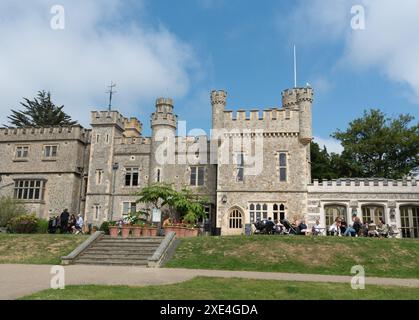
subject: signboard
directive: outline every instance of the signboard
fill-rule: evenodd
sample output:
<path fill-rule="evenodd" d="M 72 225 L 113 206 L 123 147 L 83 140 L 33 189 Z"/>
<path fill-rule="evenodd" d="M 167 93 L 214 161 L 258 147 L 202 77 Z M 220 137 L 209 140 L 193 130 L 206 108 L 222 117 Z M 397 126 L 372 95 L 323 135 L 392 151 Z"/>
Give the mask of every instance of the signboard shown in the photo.
<path fill-rule="evenodd" d="M 160 223 L 161 221 L 161 210 L 159 209 L 154 208 L 152 214 L 152 222 L 155 223 Z"/>

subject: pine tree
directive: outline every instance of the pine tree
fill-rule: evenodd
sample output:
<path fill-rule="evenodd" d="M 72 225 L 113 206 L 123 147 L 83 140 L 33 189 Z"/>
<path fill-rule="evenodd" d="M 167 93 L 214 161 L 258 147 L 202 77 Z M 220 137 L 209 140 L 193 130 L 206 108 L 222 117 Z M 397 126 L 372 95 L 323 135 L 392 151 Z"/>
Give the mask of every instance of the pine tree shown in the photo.
<path fill-rule="evenodd" d="M 76 125 L 78 121 L 73 121 L 70 116 L 63 111 L 64 106 L 58 107 L 51 100 L 51 96 L 50 92 L 43 91 L 39 91 L 37 97 L 31 100 L 24 98 L 25 102 L 20 103 L 24 108 L 24 110 L 18 111 L 12 109 L 12 115 L 8 117 L 11 125 L 17 127 L 37 127 L 60 126 L 67 126 Z"/>

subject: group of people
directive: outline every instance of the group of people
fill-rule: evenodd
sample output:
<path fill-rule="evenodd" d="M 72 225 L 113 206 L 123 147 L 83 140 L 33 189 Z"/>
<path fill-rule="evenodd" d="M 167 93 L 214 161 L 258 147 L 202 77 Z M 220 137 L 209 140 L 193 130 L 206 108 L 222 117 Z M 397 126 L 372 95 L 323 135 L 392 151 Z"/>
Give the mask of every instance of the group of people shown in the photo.
<path fill-rule="evenodd" d="M 254 224 L 256 229 L 268 234 L 283 234 L 306 235 L 308 234 L 316 236 L 321 235 L 340 236 L 357 237 L 361 236 L 368 237 L 386 237 L 391 236 L 391 229 L 389 225 L 385 223 L 384 219 L 380 217 L 378 225 L 371 221 L 363 223 L 359 217 L 354 214 L 350 223 L 349 223 L 343 218 L 337 217 L 332 225 L 328 228 L 324 228 L 320 223 L 319 218 L 311 228 L 308 227 L 304 219 L 300 220 L 295 220 L 291 223 L 286 220 L 278 221 L 277 220 L 273 221 L 269 218 L 263 221 L 259 221 Z"/>
<path fill-rule="evenodd" d="M 336 218 L 334 223 L 329 227 L 328 231 L 330 235 L 335 236 L 350 236 L 354 237 L 358 236 L 371 237 L 388 237 L 390 233 L 390 229 L 389 225 L 385 223 L 384 219 L 381 216 L 379 219 L 379 223 L 375 224 L 372 220 L 362 223 L 361 219 L 355 215 L 354 215 L 351 222 L 347 223 L 344 218 L 338 217 Z"/>
<path fill-rule="evenodd" d="M 80 214 L 77 215 L 69 213 L 68 209 L 64 209 L 60 216 L 54 216 L 50 217 L 49 221 L 48 230 L 49 233 L 58 233 L 56 232 L 65 233 L 82 234 L 83 232 L 84 221 L 82 215 Z"/>

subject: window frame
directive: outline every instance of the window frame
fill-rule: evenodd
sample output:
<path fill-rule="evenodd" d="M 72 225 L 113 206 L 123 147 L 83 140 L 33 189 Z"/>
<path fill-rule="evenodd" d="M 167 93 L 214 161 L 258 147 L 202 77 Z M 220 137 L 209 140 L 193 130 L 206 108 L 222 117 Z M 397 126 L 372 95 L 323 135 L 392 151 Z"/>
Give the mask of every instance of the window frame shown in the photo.
<path fill-rule="evenodd" d="M 26 160 L 29 158 L 29 154 L 30 146 L 28 145 L 16 145 L 15 148 L 14 155 L 14 159 L 17 160 Z M 24 150 L 23 151 L 19 151 L 19 149 L 27 149 L 26 150 L 26 156 Z M 21 153 L 24 153 L 20 155 L 17 155 Z"/>
<path fill-rule="evenodd" d="M 13 195 L 14 199 L 25 201 L 43 201 L 44 199 L 46 183 L 46 180 L 42 179 L 14 179 L 14 191 Z"/>
<path fill-rule="evenodd" d="M 59 148 L 58 144 L 51 144 L 47 145 L 44 145 L 43 148 L 43 158 L 48 159 L 54 159 L 58 157 L 58 148 Z M 49 156 L 47 153 L 47 148 L 49 148 L 50 152 Z M 55 155 L 53 155 L 53 148 L 55 148 Z"/>
<path fill-rule="evenodd" d="M 241 152 L 236 154 L 236 182 L 242 183 L 245 179 L 245 153 Z"/>
<path fill-rule="evenodd" d="M 190 169 L 190 186 L 195 187 L 200 187 L 205 186 L 205 178 L 206 170 L 205 166 L 191 166 Z M 199 178 L 201 177 L 202 179 Z"/>
<path fill-rule="evenodd" d="M 280 183 L 284 183 L 288 182 L 288 152 L 284 151 L 280 151 L 279 153 L 278 151 L 278 169 L 279 181 Z M 286 161 L 283 164 L 282 160 Z M 281 157 L 283 156 L 284 158 Z"/>
<path fill-rule="evenodd" d="M 137 187 L 140 185 L 140 168 L 138 167 L 127 167 L 126 169 L 125 167 L 124 183 L 124 187 L 128 188 Z"/>

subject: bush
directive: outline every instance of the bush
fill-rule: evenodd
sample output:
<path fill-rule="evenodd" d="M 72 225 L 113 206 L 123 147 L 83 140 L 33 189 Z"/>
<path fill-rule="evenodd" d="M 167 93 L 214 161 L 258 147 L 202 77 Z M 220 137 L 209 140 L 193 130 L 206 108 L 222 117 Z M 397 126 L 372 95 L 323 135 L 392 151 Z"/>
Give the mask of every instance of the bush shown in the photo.
<path fill-rule="evenodd" d="M 44 234 L 48 233 L 48 229 L 49 221 L 44 219 L 37 219 L 37 222 L 36 233 L 40 234 Z"/>
<path fill-rule="evenodd" d="M 23 215 L 15 217 L 9 220 L 9 222 L 7 226 L 9 231 L 12 233 L 25 234 L 31 233 L 35 233 L 37 232 L 38 220 L 35 214 L 25 214 L 27 215 Z"/>
<path fill-rule="evenodd" d="M 0 227 L 6 227 L 7 225 L 11 219 L 22 215 L 27 214 L 27 212 L 23 204 L 16 200 L 9 197 L 1 197 L 0 200 Z"/>
<path fill-rule="evenodd" d="M 109 235 L 109 227 L 110 223 L 106 221 L 105 222 L 104 221 L 100 227 L 100 231 L 106 232 L 104 233 L 108 235 Z"/>

